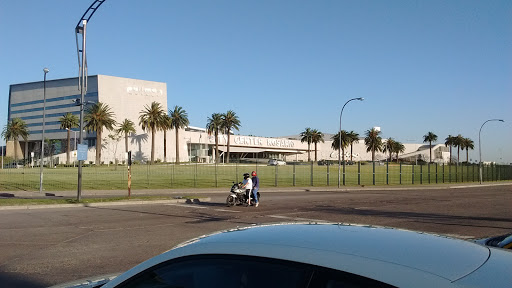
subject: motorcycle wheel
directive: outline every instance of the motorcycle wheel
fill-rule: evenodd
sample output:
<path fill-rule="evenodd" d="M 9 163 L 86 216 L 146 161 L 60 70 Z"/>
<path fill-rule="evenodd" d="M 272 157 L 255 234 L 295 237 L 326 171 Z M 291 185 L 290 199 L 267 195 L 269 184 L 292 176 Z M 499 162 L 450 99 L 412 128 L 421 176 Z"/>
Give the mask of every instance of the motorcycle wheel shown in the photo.
<path fill-rule="evenodd" d="M 234 197 L 230 195 L 229 195 L 226 200 L 226 204 L 229 208 L 230 207 L 235 205 L 235 197 Z"/>
<path fill-rule="evenodd" d="M 258 202 L 260 201 L 261 197 L 259 192 L 257 192 Z"/>

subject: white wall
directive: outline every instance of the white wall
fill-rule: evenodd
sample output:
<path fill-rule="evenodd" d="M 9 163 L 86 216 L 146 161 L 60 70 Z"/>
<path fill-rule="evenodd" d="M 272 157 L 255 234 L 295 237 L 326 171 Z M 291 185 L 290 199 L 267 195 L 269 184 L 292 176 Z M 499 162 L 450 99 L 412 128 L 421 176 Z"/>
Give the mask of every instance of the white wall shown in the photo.
<path fill-rule="evenodd" d="M 145 110 L 145 106 L 150 106 L 153 101 L 159 102 L 167 115 L 168 110 L 167 107 L 167 90 L 166 83 L 140 80 L 101 75 L 98 75 L 98 81 L 99 101 L 108 104 L 112 109 L 115 114 L 116 122 L 121 123 L 125 119 L 129 119 L 134 122 L 136 130 L 134 134 L 129 136 L 129 149 L 132 153 L 138 159 L 142 158 L 150 160 L 151 156 L 151 131 L 143 131 L 139 123 L 140 112 Z M 103 141 L 102 160 L 106 163 L 115 159 L 113 150 L 116 144 L 111 141 Z M 159 159 L 163 160 L 163 132 L 159 131 L 155 135 L 155 160 Z M 124 134 L 117 146 L 117 155 L 118 159 L 123 158 L 125 153 Z M 101 138 L 106 139 L 111 132 L 104 130 Z"/>

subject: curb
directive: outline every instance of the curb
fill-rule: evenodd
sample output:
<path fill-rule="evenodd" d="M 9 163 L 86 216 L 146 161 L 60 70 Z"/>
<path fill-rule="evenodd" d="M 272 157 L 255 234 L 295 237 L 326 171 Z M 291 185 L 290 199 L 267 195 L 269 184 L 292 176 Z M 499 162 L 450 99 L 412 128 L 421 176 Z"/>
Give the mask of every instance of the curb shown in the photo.
<path fill-rule="evenodd" d="M 64 208 L 89 207 L 99 207 L 116 206 L 135 205 L 158 204 L 174 204 L 179 203 L 192 204 L 196 204 L 202 202 L 208 202 L 212 200 L 209 196 L 205 198 L 184 199 L 162 200 L 156 200 L 152 201 L 144 200 L 139 201 L 139 200 L 126 201 L 106 202 L 87 203 L 75 204 L 61 204 L 39 205 L 36 204 L 32 205 L 6 206 L 0 206 L 0 210 L 28 210 L 41 209 Z"/>

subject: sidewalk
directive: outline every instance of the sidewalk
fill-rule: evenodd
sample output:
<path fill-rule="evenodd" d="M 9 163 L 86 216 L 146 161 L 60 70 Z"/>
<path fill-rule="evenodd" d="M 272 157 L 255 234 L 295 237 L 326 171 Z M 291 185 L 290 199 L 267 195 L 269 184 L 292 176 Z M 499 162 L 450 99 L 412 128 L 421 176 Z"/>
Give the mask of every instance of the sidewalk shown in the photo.
<path fill-rule="evenodd" d="M 473 183 L 456 183 L 434 184 L 402 185 L 368 186 L 369 185 L 357 186 L 342 186 L 339 188 L 336 186 L 304 187 L 264 187 L 260 189 L 261 193 L 303 192 L 340 192 L 368 190 L 386 191 L 395 190 L 404 190 L 415 189 L 419 190 L 434 189 L 448 189 L 457 188 L 480 187 L 503 185 L 512 185 L 512 181 L 502 181 L 500 182 L 488 182 L 481 184 L 477 182 Z M 172 189 L 151 189 L 131 190 L 131 196 L 164 196 L 168 195 L 173 197 L 180 196 L 206 195 L 211 194 L 228 194 L 230 187 L 223 188 L 194 188 Z M 0 199 L 11 198 L 39 198 L 52 197 L 77 198 L 77 190 L 73 191 L 52 191 L 40 193 L 39 191 L 10 191 L 0 192 Z M 124 197 L 128 196 L 128 190 L 82 190 L 82 198 L 107 197 Z"/>
<path fill-rule="evenodd" d="M 209 194 L 228 194 L 230 189 L 218 188 L 189 189 L 158 189 L 136 190 L 131 190 L 131 196 L 168 196 L 173 199 L 161 200 L 148 200 L 132 199 L 110 202 L 80 203 L 76 204 L 46 204 L 0 206 L 0 211 L 5 210 L 19 210 L 40 209 L 63 208 L 86 207 L 99 207 L 123 205 L 167 204 L 191 203 L 210 202 L 211 198 L 206 196 Z M 366 186 L 322 187 L 270 187 L 262 189 L 262 193 L 281 193 L 327 192 L 375 191 L 411 190 L 410 189 L 422 190 L 435 189 L 449 189 L 479 187 L 508 185 L 512 187 L 512 181 L 478 184 L 480 183 L 461 183 L 418 185 L 396 186 Z M 18 198 L 27 199 L 50 199 L 61 198 L 76 199 L 77 195 L 77 191 L 59 191 L 39 193 L 39 191 L 13 191 L 11 192 L 0 192 L 0 199 Z M 82 192 L 82 198 L 109 197 L 125 197 L 129 194 L 127 190 L 88 190 Z M 196 194 L 197 198 L 192 197 Z"/>

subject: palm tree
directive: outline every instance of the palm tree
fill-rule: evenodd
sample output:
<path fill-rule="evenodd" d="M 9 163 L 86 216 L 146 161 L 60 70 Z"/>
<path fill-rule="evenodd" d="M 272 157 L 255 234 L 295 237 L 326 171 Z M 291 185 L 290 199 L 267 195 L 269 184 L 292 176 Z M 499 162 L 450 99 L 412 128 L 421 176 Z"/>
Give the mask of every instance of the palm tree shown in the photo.
<path fill-rule="evenodd" d="M 474 149 L 474 141 L 469 138 L 463 138 L 461 148 L 462 150 L 466 149 L 466 163 L 470 163 L 468 162 L 469 160 L 468 158 L 469 154 L 469 149 Z"/>
<path fill-rule="evenodd" d="M 164 139 L 163 137 L 164 143 L 164 162 L 167 162 L 167 158 L 166 147 L 167 147 L 166 143 L 167 141 L 166 132 L 172 128 L 171 125 L 171 119 L 169 115 L 164 115 L 161 123 L 160 128 L 163 131 L 164 135 Z"/>
<path fill-rule="evenodd" d="M 102 144 L 101 146 L 102 133 L 103 127 L 110 131 L 114 129 L 116 122 L 114 119 L 115 115 L 111 110 L 111 109 L 108 105 L 101 102 L 97 102 L 88 108 L 84 117 L 86 124 L 84 128 L 88 131 L 95 131 L 97 135 L 96 136 L 96 165 L 101 165 L 101 154 Z"/>
<path fill-rule="evenodd" d="M 215 140 L 215 163 L 218 163 L 219 161 L 218 139 L 219 132 L 222 128 L 223 119 L 221 113 L 213 113 L 210 118 L 208 116 L 206 128 L 207 130 L 209 135 L 214 134 Z"/>
<path fill-rule="evenodd" d="M 392 162 L 392 153 L 396 151 L 394 151 L 396 141 L 392 138 L 391 137 L 385 140 L 387 141 L 383 144 L 383 151 L 384 153 L 389 152 L 389 162 Z M 397 161 L 398 163 L 398 160 Z"/>
<path fill-rule="evenodd" d="M 179 164 L 179 142 L 178 133 L 179 129 L 186 128 L 189 124 L 188 115 L 186 111 L 181 107 L 179 106 L 175 106 L 173 111 L 169 110 L 169 116 L 171 120 L 171 129 L 175 129 L 176 139 L 176 163 Z"/>
<path fill-rule="evenodd" d="M 397 160 L 397 164 L 399 160 L 399 153 L 403 153 L 405 151 L 405 147 L 401 142 L 397 141 L 395 141 L 393 147 L 393 152 L 397 153 L 396 154 Z"/>
<path fill-rule="evenodd" d="M 163 118 L 165 114 L 165 112 L 160 103 L 154 101 L 149 106 L 145 105 L 143 110 L 139 113 L 139 125 L 142 127 L 143 131 L 151 131 L 151 157 L 150 164 L 154 163 L 155 145 L 155 136 L 156 132 L 160 127 Z"/>
<path fill-rule="evenodd" d="M 378 135 L 382 132 L 379 131 L 374 128 L 370 129 L 372 130 L 367 130 L 365 134 L 366 136 L 364 140 L 367 148 L 367 152 L 372 152 L 372 162 L 375 161 L 375 152 L 378 151 L 378 152 L 382 151 L 382 138 Z"/>
<path fill-rule="evenodd" d="M 66 160 L 66 164 L 69 165 L 70 163 L 70 135 L 71 129 L 79 126 L 79 118 L 71 113 L 68 112 L 59 119 L 60 125 L 60 129 L 66 129 L 67 131 L 67 143 Z"/>
<path fill-rule="evenodd" d="M 353 161 L 352 156 L 353 158 L 353 144 L 359 142 L 359 134 L 353 131 L 350 131 L 348 134 L 350 146 L 350 159 L 351 163 Z"/>
<path fill-rule="evenodd" d="M 308 144 L 308 162 L 312 161 L 311 160 L 310 155 L 310 145 L 312 142 L 312 129 L 308 127 L 304 129 L 304 131 L 300 133 L 301 138 L 300 140 L 303 144 L 303 142 L 307 142 Z"/>
<path fill-rule="evenodd" d="M 341 148 L 342 162 L 345 162 L 345 155 L 344 150 L 349 146 L 350 142 L 350 137 L 346 130 L 341 130 L 341 133 L 339 132 L 330 138 L 333 140 L 332 145 L 331 143 L 331 148 L 335 150 L 340 150 L 340 138 L 341 140 Z"/>
<path fill-rule="evenodd" d="M 125 118 L 123 122 L 119 124 L 117 131 L 117 133 L 122 134 L 120 133 L 124 134 L 125 142 L 125 151 L 127 154 L 128 150 L 128 135 L 131 133 L 135 133 L 136 131 L 134 122 L 126 118 Z"/>
<path fill-rule="evenodd" d="M 311 140 L 313 144 L 314 142 L 315 148 L 315 161 L 319 161 L 317 159 L 317 143 L 321 142 L 323 143 L 325 142 L 323 137 L 324 137 L 323 133 L 317 130 L 318 129 L 313 129 L 312 131 Z"/>
<path fill-rule="evenodd" d="M 28 138 L 29 132 L 26 123 L 20 118 L 14 118 L 9 122 L 7 123 L 2 132 L 2 137 L 5 141 L 12 140 L 14 141 L 14 156 L 16 164 L 17 162 L 17 157 L 18 153 L 17 148 L 19 144 L 19 137 L 22 137 L 26 142 Z"/>
<path fill-rule="evenodd" d="M 433 142 L 437 141 L 438 137 L 437 135 L 432 132 L 429 132 L 423 136 L 423 141 L 424 143 L 429 142 L 430 154 L 430 161 L 428 162 L 433 162 L 432 159 L 432 142 Z"/>
<path fill-rule="evenodd" d="M 458 152 L 457 157 L 457 165 L 460 161 L 460 157 L 459 159 L 460 154 L 460 150 L 463 144 L 463 140 L 464 138 L 460 133 L 458 136 L 454 137 L 454 141 L 453 145 L 456 147 L 457 147 Z"/>
<path fill-rule="evenodd" d="M 445 138 L 445 146 L 448 147 L 449 147 L 450 157 L 449 162 L 451 165 L 452 161 L 452 146 L 454 146 L 455 142 L 455 137 L 449 134 L 447 138 Z"/>
<path fill-rule="evenodd" d="M 231 110 L 230 110 L 223 114 L 222 117 L 223 119 L 222 124 L 222 128 L 226 130 L 228 136 L 227 147 L 227 158 L 226 163 L 229 163 L 230 157 L 230 135 L 231 129 L 239 130 L 241 124 L 239 119 L 235 112 Z"/>

